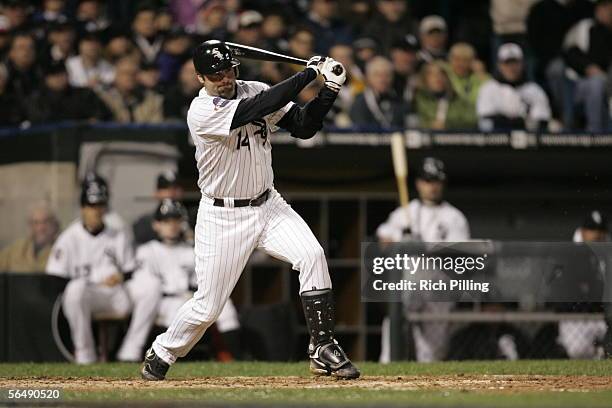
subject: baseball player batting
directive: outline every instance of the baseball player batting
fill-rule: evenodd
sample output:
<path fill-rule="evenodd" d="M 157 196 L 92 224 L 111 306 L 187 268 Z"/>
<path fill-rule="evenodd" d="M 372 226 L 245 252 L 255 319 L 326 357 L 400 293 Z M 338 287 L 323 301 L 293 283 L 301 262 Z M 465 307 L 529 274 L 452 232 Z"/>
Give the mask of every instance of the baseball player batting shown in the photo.
<path fill-rule="evenodd" d="M 193 297 L 184 304 L 165 333 L 158 336 L 146 354 L 141 373 L 146 380 L 163 380 L 169 368 L 178 358 L 186 355 L 220 314 L 252 252 L 258 248 L 272 256 L 290 263 L 299 272 L 300 292 L 310 338 L 308 350 L 312 374 L 348 379 L 358 378 L 360 373 L 334 338 L 335 313 L 330 278 L 324 252 L 306 223 L 285 201 L 274 187 L 272 166 L 270 132 L 283 127 L 295 138 L 310 139 L 322 126 L 323 119 L 332 106 L 345 79 L 345 71 L 337 61 L 319 56 L 312 57 L 303 71 L 271 87 L 261 82 L 236 80 L 239 64 L 223 41 L 209 40 L 194 49 L 193 60 L 202 89 L 192 103 L 187 115 L 187 123 L 196 148 L 195 158 L 199 174 L 198 185 L 202 193 L 195 230 L 195 265 L 198 287 Z M 317 96 L 302 108 L 290 102 L 320 74 L 324 75 L 325 85 Z"/>

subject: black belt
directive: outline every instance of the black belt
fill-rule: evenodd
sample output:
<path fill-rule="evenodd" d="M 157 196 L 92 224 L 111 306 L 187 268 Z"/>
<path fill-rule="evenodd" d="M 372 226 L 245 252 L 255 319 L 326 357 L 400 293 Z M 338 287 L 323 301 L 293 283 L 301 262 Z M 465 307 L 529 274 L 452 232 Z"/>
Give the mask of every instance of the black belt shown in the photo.
<path fill-rule="evenodd" d="M 255 207 L 260 206 L 267 201 L 270 192 L 268 188 L 267 190 L 257 197 L 252 199 L 238 199 L 234 200 L 234 207 L 244 207 L 251 206 Z M 224 199 L 214 198 L 213 206 L 224 207 Z"/>

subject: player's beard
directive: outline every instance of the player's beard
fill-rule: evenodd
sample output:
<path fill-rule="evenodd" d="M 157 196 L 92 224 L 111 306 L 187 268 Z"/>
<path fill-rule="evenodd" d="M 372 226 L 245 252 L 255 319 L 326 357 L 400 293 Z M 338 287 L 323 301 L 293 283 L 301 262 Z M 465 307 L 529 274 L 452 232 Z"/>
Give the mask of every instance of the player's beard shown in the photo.
<path fill-rule="evenodd" d="M 218 95 L 226 99 L 230 99 L 234 97 L 235 91 L 235 86 L 236 86 L 235 82 L 233 82 L 227 85 L 217 87 L 217 91 Z"/>

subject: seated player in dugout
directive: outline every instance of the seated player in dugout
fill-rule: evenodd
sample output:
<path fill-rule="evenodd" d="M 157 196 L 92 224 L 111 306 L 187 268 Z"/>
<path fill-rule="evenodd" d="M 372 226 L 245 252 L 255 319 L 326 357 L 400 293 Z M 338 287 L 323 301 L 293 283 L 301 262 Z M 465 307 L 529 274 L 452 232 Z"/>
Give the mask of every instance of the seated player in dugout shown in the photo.
<path fill-rule="evenodd" d="M 358 378 L 360 373 L 337 342 L 334 335 L 335 315 L 331 280 L 323 249 L 306 223 L 285 201 L 274 187 L 273 178 L 270 132 L 283 127 L 294 137 L 305 139 L 313 137 L 322 127 L 323 118 L 329 112 L 346 77 L 342 63 L 316 55 L 309 60 L 304 70 L 271 87 L 261 82 L 237 80 L 239 62 L 224 42 L 209 40 L 196 47 L 193 56 L 198 79 L 203 87 L 190 106 L 186 120 L 196 149 L 195 158 L 199 173 L 198 184 L 202 193 L 195 231 L 195 262 L 198 290 L 182 307 L 166 332 L 158 336 L 146 354 L 141 373 L 146 380 L 163 380 L 170 366 L 179 358 L 185 356 L 220 315 L 250 256 L 257 247 L 275 258 L 291 263 L 294 270 L 299 272 L 300 292 L 310 338 L 308 349 L 311 372 L 316 375 L 348 379 Z M 292 102 L 309 83 L 316 79 L 320 73 L 325 79 L 324 85 L 316 97 L 301 108 Z"/>
<path fill-rule="evenodd" d="M 405 207 L 399 207 L 390 214 L 387 220 L 378 227 L 376 233 L 378 240 L 384 245 L 389 243 L 405 241 L 443 242 L 461 242 L 471 239 L 468 221 L 460 210 L 443 199 L 447 181 L 446 167 L 442 161 L 433 157 L 426 157 L 418 169 L 415 184 L 418 196 Z M 447 353 L 450 330 L 448 322 L 430 322 L 412 325 L 411 332 L 417 361 L 428 362 L 442 360 Z M 405 309 L 406 313 L 414 312 L 449 313 L 455 305 L 451 302 L 431 302 L 425 293 L 417 293 L 408 300 Z M 390 333 L 389 318 L 384 318 L 382 330 L 380 362 L 386 363 L 390 361 Z"/>
<path fill-rule="evenodd" d="M 155 286 L 160 289 L 157 311 L 156 324 L 165 327 L 169 326 L 181 307 L 193 294 L 192 288 L 197 286 L 193 245 L 185 240 L 185 225 L 187 218 L 187 212 L 184 206 L 177 200 L 167 198 L 162 200 L 155 211 L 152 226 L 158 240 L 152 240 L 138 247 L 136 252 L 137 266 L 134 275 L 134 279 L 157 282 Z M 213 341 L 217 359 L 221 361 L 228 361 L 241 358 L 240 337 L 240 326 L 236 309 L 230 297 L 223 308 L 213 328 L 215 338 L 218 333 L 221 341 Z"/>
<path fill-rule="evenodd" d="M 123 230 L 114 228 L 104 223 L 104 216 L 108 208 L 109 192 L 106 180 L 90 172 L 83 181 L 80 199 L 81 210 L 79 218 L 60 234 L 52 249 L 46 268 L 47 273 L 69 279 L 62 298 L 62 307 L 69 324 L 74 348 L 75 361 L 79 364 L 88 364 L 96 362 L 97 358 L 92 328 L 92 320 L 96 314 L 109 314 L 127 317 L 131 311 L 132 316 L 128 330 L 117 356 L 120 361 L 139 361 L 142 357 L 143 348 L 155 317 L 157 304 L 156 299 L 159 290 L 154 287 L 155 281 L 140 281 L 133 279 L 124 284 L 125 277 L 134 270 L 135 264 L 132 244 Z"/>
<path fill-rule="evenodd" d="M 156 189 L 152 197 L 157 200 L 156 207 L 163 199 L 183 200 L 184 192 L 179 183 L 177 173 L 171 170 L 167 170 L 158 175 L 156 183 Z M 153 228 L 154 214 L 156 213 L 152 212 L 143 215 L 134 222 L 133 227 L 134 242 L 137 246 L 158 238 Z M 184 224 L 186 239 L 190 241 L 193 239 L 193 232 L 190 227 L 187 218 Z"/>

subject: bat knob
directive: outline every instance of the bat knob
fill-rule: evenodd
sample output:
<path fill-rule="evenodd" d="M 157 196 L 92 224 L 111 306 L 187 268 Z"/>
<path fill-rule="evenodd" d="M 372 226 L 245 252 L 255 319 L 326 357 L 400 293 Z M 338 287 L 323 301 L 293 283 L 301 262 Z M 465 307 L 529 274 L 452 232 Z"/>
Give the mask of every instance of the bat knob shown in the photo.
<path fill-rule="evenodd" d="M 336 65 L 332 70 L 332 72 L 336 75 L 340 75 L 342 74 L 344 69 L 343 68 L 341 65 Z"/>

